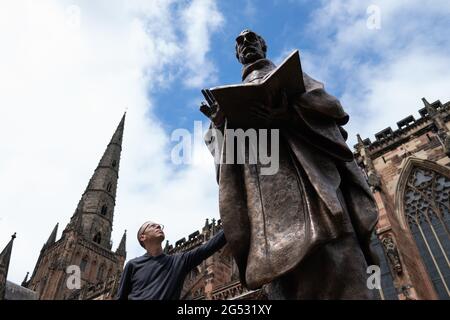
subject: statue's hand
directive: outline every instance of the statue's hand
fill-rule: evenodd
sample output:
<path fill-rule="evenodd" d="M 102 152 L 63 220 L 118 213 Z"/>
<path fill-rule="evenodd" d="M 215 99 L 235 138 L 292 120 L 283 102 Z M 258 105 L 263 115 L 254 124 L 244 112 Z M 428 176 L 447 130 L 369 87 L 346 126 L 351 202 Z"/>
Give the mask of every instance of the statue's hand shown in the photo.
<path fill-rule="evenodd" d="M 200 111 L 212 121 L 216 127 L 222 126 L 224 124 L 225 120 L 225 116 L 223 112 L 222 112 L 218 103 L 216 102 L 211 103 L 211 105 L 209 105 L 204 102 L 202 102 L 200 106 Z"/>
<path fill-rule="evenodd" d="M 204 89 L 201 91 L 204 96 L 206 100 L 206 103 L 202 102 L 200 107 L 200 111 L 208 117 L 214 124 L 217 127 L 223 126 L 225 122 L 225 115 L 221 109 L 218 103 L 215 99 L 213 95 L 211 93 L 209 89 Z"/>
<path fill-rule="evenodd" d="M 211 106 L 212 111 L 213 111 L 210 119 L 214 124 L 217 127 L 219 127 L 223 125 L 225 121 L 225 115 L 217 102 L 214 102 Z"/>

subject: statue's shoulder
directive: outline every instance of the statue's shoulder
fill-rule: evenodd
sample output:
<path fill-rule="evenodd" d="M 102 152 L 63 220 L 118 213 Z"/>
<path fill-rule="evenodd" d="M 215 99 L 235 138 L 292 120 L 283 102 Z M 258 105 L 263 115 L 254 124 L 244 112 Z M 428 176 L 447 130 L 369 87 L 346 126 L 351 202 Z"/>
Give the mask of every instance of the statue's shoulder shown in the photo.
<path fill-rule="evenodd" d="M 324 85 L 323 83 L 316 80 L 308 75 L 307 73 L 303 72 L 303 78 L 305 86 L 306 91 L 309 91 L 317 89 L 324 89 Z"/>

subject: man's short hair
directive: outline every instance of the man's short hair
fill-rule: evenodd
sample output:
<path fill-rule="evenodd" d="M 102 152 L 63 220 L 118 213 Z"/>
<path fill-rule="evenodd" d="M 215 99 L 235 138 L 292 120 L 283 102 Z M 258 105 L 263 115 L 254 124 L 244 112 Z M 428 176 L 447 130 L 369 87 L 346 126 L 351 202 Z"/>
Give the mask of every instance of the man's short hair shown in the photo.
<path fill-rule="evenodd" d="M 137 235 L 137 239 L 140 245 L 145 249 L 144 243 L 140 240 L 140 236 L 143 232 L 145 228 L 146 228 L 148 224 L 152 222 L 153 221 L 148 221 L 144 222 L 138 230 Z"/>

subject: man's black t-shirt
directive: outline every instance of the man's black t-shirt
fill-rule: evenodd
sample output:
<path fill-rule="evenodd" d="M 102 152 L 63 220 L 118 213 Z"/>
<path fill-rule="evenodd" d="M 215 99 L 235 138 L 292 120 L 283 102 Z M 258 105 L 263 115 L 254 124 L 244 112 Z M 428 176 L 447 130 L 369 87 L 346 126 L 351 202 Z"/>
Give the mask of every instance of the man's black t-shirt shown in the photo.
<path fill-rule="evenodd" d="M 180 296 L 185 277 L 192 269 L 225 245 L 226 240 L 222 230 L 206 243 L 197 248 L 180 254 L 170 255 L 163 254 L 153 257 L 147 253 L 140 257 L 130 260 L 125 266 L 119 286 L 117 298 L 125 300 L 178 300 Z"/>

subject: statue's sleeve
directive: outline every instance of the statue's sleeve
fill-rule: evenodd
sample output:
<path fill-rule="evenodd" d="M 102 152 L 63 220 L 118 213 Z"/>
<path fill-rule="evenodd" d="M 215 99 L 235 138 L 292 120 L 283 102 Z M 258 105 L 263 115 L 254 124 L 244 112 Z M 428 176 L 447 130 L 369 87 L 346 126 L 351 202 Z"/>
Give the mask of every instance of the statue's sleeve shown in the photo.
<path fill-rule="evenodd" d="M 347 132 L 341 127 L 349 121 L 349 115 L 345 112 L 338 99 L 328 93 L 321 87 L 317 87 L 293 98 L 289 105 L 289 110 L 291 117 L 290 123 L 287 130 L 289 134 L 304 140 L 309 143 L 313 147 L 319 149 L 333 157 L 343 161 L 353 161 L 353 154 L 346 144 Z"/>
<path fill-rule="evenodd" d="M 215 162 L 216 180 L 219 181 L 220 161 L 220 152 L 222 149 L 223 140 L 224 132 L 226 126 L 226 122 L 221 126 L 216 126 L 212 121 L 204 137 L 204 141 L 207 147 L 214 158 Z"/>

